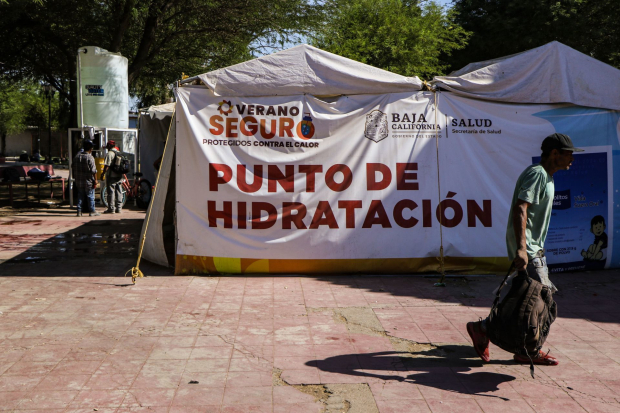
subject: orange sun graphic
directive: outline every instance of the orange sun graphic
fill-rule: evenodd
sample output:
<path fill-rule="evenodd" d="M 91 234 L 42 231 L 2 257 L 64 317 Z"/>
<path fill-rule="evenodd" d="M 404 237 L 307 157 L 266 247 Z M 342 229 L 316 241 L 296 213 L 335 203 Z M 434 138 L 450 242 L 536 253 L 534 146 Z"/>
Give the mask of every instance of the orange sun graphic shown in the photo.
<path fill-rule="evenodd" d="M 226 115 L 226 116 L 232 112 L 232 105 L 231 101 L 222 100 L 224 101 L 220 102 L 219 103 L 218 110 L 222 115 Z"/>

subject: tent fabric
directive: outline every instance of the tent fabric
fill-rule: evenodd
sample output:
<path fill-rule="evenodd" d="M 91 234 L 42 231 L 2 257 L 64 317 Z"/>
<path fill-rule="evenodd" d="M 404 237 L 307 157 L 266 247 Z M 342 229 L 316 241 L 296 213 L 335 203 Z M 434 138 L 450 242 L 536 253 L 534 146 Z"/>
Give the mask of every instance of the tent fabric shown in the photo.
<path fill-rule="evenodd" d="M 176 102 L 170 103 L 159 105 L 148 107 L 147 112 L 148 116 L 152 119 L 163 119 L 166 117 L 171 116 L 175 109 Z"/>
<path fill-rule="evenodd" d="M 502 122 L 487 114 L 511 107 L 518 103 L 535 104 L 571 103 L 578 106 L 557 105 L 544 108 L 531 115 L 539 119 L 531 124 L 540 134 L 541 138 L 552 131 L 546 123 L 550 122 L 554 130 L 573 136 L 578 146 L 589 146 L 590 142 L 586 137 L 605 138 L 607 161 L 598 160 L 588 164 L 609 167 L 616 164 L 618 112 L 620 108 L 620 71 L 556 42 L 516 55 L 483 62 L 473 63 L 449 76 L 435 78 L 434 84 L 445 91 L 441 109 L 446 112 L 444 129 L 450 140 L 440 138 L 440 144 L 444 146 L 455 139 L 486 136 L 511 140 L 507 132 L 521 128 L 523 123 L 518 118 L 522 113 L 508 116 Z M 225 99 L 245 96 L 264 97 L 311 94 L 318 96 L 365 93 L 379 96 L 418 89 L 418 78 L 407 78 L 344 59 L 306 45 L 199 76 L 202 80 L 217 95 Z M 150 217 L 144 246 L 143 258 L 162 265 L 169 265 L 164 244 L 164 232 L 167 196 L 175 184 L 172 167 L 185 165 L 186 159 L 175 160 L 176 126 L 173 122 L 163 161 L 157 190 L 149 208 Z M 463 175 L 463 179 L 485 179 L 496 174 Z M 462 140 L 464 154 L 472 148 L 468 140 Z M 450 159 L 444 159 L 446 151 L 440 151 L 442 165 L 450 165 Z M 620 217 L 610 209 L 608 219 L 618 221 Z M 165 109 L 152 112 L 153 117 L 164 116 Z M 611 263 L 612 267 L 620 266 L 618 254 Z M 193 116 L 204 116 L 206 105 Z M 614 169 L 613 182 L 620 180 L 618 172 Z M 585 115 L 592 115 L 589 124 L 583 121 Z M 394 154 L 387 150 L 385 156 L 391 160 Z M 534 136 L 527 132 L 519 132 L 518 136 Z M 386 120 L 391 123 L 395 118 L 392 113 Z M 608 121 L 600 122 L 596 116 L 603 116 Z M 610 109 L 609 113 L 591 108 Z M 404 111 L 398 117 L 404 123 Z M 317 129 L 322 123 L 314 119 Z M 579 143 L 581 133 L 586 141 Z M 448 191 L 448 198 L 457 194 Z M 608 222 L 610 230 L 616 225 Z M 337 102 L 323 102 L 328 106 Z M 441 115 L 435 121 L 443 122 Z M 537 145 L 531 156 L 538 151 Z M 420 93 L 411 93 L 414 98 Z M 463 100 L 462 104 L 453 102 Z"/>
<path fill-rule="evenodd" d="M 174 154 L 176 143 L 176 126 L 174 121 L 171 126 L 160 169 L 160 172 L 155 191 L 146 214 L 148 218 L 148 228 L 146 219 L 144 222 L 140 239 L 144 239 L 144 235 L 146 235 L 143 248 L 142 258 L 154 263 L 165 266 L 169 266 L 164 246 L 163 226 L 164 220 L 164 212 L 172 168 Z"/>
<path fill-rule="evenodd" d="M 472 63 L 448 76 L 435 77 L 432 83 L 436 86 L 462 96 L 493 101 L 517 103 L 570 103 L 581 106 L 620 110 L 620 70 L 577 51 L 561 43 L 555 41 L 545 45 L 522 53 L 483 62 Z"/>
<path fill-rule="evenodd" d="M 306 94 L 322 96 L 393 93 L 410 91 L 414 92 L 422 90 L 422 83 L 418 77 L 407 77 L 386 71 L 333 54 L 308 45 L 300 45 L 287 50 L 207 73 L 198 76 L 216 95 L 230 97 L 255 96 L 286 96 Z"/>
<path fill-rule="evenodd" d="M 347 261 L 337 267 L 344 273 L 369 272 L 400 273 L 428 271 L 430 263 L 443 254 L 447 270 L 463 269 L 464 265 L 481 272 L 505 271 L 509 264 L 504 236 L 515 182 L 526 166 L 538 163 L 541 141 L 552 133 L 566 133 L 583 152 L 576 154 L 572 167 L 555 175 L 554 212 L 545 247 L 551 272 L 620 266 L 620 243 L 613 242 L 620 216 L 613 211 L 620 201 L 612 183 L 620 181 L 620 162 L 613 159 L 618 147 L 618 111 L 561 104 L 509 104 L 465 98 L 450 92 L 344 96 L 331 103 L 310 95 L 274 97 L 231 98 L 231 111 L 222 110 L 222 99 L 203 87 L 178 88 L 176 186 L 177 243 L 175 273 L 302 273 L 333 272 L 335 261 Z M 599 256 L 587 255 L 594 247 L 593 218 L 607 227 L 608 243 Z M 248 115 L 249 108 L 288 108 L 288 113 L 278 118 L 276 112 Z"/>
<path fill-rule="evenodd" d="M 163 153 L 170 124 L 171 119 L 175 108 L 175 102 L 162 105 L 154 106 L 149 107 L 145 114 L 140 117 L 140 166 L 144 179 L 146 179 L 152 184 L 154 184 L 157 176 L 157 171 L 153 164 Z"/>

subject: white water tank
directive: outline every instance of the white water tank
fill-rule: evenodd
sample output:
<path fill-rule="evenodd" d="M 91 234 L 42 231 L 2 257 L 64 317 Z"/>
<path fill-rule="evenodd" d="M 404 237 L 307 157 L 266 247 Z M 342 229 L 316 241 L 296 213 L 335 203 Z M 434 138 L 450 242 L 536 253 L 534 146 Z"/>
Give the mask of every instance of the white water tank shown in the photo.
<path fill-rule="evenodd" d="M 78 49 L 78 78 L 79 82 L 78 101 L 78 127 L 82 127 L 82 116 L 84 125 L 111 128 L 120 128 L 124 129 L 129 127 L 128 82 L 128 59 L 117 53 L 111 53 L 104 49 L 93 46 L 86 46 Z M 82 115 L 80 112 L 80 106 L 83 100 Z"/>

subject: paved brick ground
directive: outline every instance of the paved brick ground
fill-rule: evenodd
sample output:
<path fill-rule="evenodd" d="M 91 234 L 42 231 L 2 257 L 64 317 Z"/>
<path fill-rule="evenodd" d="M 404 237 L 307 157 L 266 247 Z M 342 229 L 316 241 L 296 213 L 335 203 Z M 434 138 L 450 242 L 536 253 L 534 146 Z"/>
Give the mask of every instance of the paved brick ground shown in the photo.
<path fill-rule="evenodd" d="M 0 216 L 0 297 L 0 411 L 35 412 L 308 412 L 335 411 L 298 385 L 366 383 L 375 403 L 358 404 L 352 394 L 350 412 L 620 412 L 620 272 L 614 271 L 557 275 L 554 279 L 561 291 L 556 297 L 560 314 L 546 346 L 562 361 L 559 367 L 536 367 L 537 379 L 530 378 L 528 367 L 514 364 L 510 355 L 492 346 L 492 363 L 484 364 L 476 357 L 465 330 L 465 322 L 487 315 L 498 277 L 451 278 L 446 288 L 433 287 L 434 278 L 317 276 L 301 277 L 174 277 L 165 269 L 145 264 L 140 267 L 150 276 L 134 285 L 121 275 L 134 264 L 142 211 L 126 211 L 122 216 L 75 219 L 67 209 L 45 210 Z M 371 329 L 356 324 L 356 319 L 343 317 L 338 309 L 363 313 L 382 327 Z"/>

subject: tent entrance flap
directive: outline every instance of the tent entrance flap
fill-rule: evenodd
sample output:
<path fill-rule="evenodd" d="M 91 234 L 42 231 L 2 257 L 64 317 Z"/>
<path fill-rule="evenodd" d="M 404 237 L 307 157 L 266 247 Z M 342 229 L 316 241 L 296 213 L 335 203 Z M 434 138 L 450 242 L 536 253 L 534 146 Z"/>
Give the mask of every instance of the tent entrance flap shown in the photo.
<path fill-rule="evenodd" d="M 175 193 L 175 175 L 174 166 L 176 139 L 176 125 L 173 114 L 158 176 L 155 191 L 146 215 L 150 215 L 148 227 L 146 219 L 142 229 L 141 239 L 146 235 L 143 248 L 143 258 L 154 263 L 165 266 L 171 266 L 174 261 L 169 261 L 166 253 L 177 246 L 170 247 L 171 242 L 175 244 L 174 231 L 170 230 L 171 225 L 173 230 L 175 225 L 174 213 Z"/>

